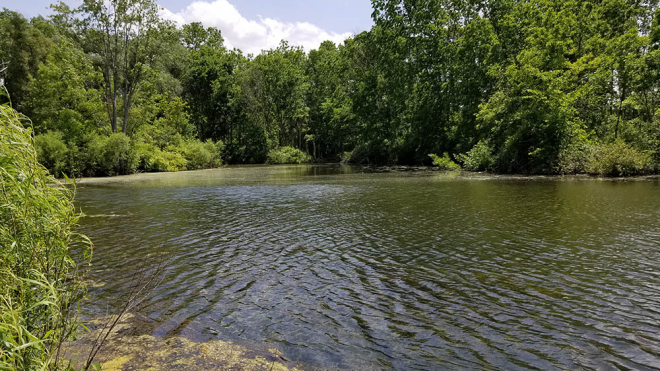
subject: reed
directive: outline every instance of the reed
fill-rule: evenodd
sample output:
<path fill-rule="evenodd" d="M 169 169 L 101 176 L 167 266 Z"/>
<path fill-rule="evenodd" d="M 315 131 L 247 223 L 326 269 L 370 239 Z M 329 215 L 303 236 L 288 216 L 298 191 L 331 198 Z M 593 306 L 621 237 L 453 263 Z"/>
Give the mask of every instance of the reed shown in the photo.
<path fill-rule="evenodd" d="M 7 105 L 1 105 L 0 110 L 0 370 L 54 370 L 71 368 L 61 357 L 62 344 L 73 337 L 79 325 L 79 304 L 86 291 L 81 272 L 72 257 L 72 250 L 77 249 L 87 261 L 91 257 L 92 243 L 87 237 L 75 231 L 80 215 L 72 203 L 75 187 L 66 187 L 51 176 L 45 168 L 38 163 L 29 120 Z"/>

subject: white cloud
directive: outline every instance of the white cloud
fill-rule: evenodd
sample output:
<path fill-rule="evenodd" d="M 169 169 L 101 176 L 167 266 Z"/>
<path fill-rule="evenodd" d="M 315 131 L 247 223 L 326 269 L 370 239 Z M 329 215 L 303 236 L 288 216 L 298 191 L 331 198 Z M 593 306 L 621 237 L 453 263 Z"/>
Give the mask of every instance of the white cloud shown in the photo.
<path fill-rule="evenodd" d="M 302 46 L 306 51 L 316 48 L 325 40 L 330 40 L 339 44 L 352 35 L 350 32 L 340 33 L 328 32 L 313 24 L 306 22 L 289 23 L 270 18 L 260 18 L 256 20 L 251 20 L 243 17 L 233 5 L 226 0 L 217 0 L 212 2 L 195 1 L 180 11 L 175 13 L 165 8 L 161 9 L 161 16 L 174 22 L 179 26 L 194 22 L 200 22 L 207 27 L 215 27 L 221 30 L 226 44 L 229 48 L 239 48 L 245 53 L 259 54 L 262 50 L 277 47 L 281 40 L 287 40 L 290 45 Z"/>

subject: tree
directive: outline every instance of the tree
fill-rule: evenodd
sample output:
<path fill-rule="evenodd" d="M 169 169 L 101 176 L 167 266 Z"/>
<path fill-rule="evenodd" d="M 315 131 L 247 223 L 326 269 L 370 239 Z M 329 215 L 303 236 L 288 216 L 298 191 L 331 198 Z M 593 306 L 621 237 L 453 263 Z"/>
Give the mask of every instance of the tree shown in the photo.
<path fill-rule="evenodd" d="M 228 51 L 224 46 L 224 41 L 219 30 L 212 28 L 204 29 L 198 22 L 183 26 L 182 42 L 189 50 L 189 64 L 187 68 L 187 76 L 185 80 L 185 94 L 190 104 L 193 124 L 196 126 L 201 139 L 222 140 L 231 145 L 234 132 L 229 103 L 234 71 L 242 56 L 236 51 Z"/>
<path fill-rule="evenodd" d="M 50 131 L 61 131 L 67 140 L 71 140 L 81 137 L 84 133 L 96 128 L 103 122 L 103 114 L 102 93 L 96 88 L 101 85 L 102 77 L 82 51 L 65 38 L 60 37 L 52 52 L 40 66 L 36 74 L 29 81 L 26 88 L 26 95 L 23 103 L 24 109 L 33 122 L 36 134 L 41 134 Z"/>
<path fill-rule="evenodd" d="M 158 7 L 153 0 L 85 0 L 78 10 L 83 19 L 82 25 L 86 37 L 85 44 L 89 51 L 98 55 L 104 79 L 103 85 L 106 104 L 111 127 L 113 132 L 118 132 L 118 121 L 117 117 L 118 105 L 117 98 L 121 97 L 123 101 L 123 114 L 122 131 L 126 134 L 129 122 L 129 114 L 133 97 L 144 77 L 145 67 L 152 63 L 155 57 L 154 49 L 159 29 L 163 26 L 158 14 Z"/>
<path fill-rule="evenodd" d="M 300 47 L 291 47 L 283 41 L 277 49 L 266 51 L 244 65 L 238 73 L 237 82 L 234 89 L 233 106 L 244 113 L 242 121 L 251 127 L 259 127 L 262 132 L 265 143 L 265 151 L 262 155 L 277 147 L 290 146 L 300 149 L 304 149 L 303 141 L 308 131 L 308 123 L 309 111 L 305 100 L 308 87 L 307 78 L 305 74 L 307 56 Z"/>
<path fill-rule="evenodd" d="M 22 15 L 4 8 L 0 15 L 0 77 L 11 96 L 13 106 L 17 109 L 21 109 L 25 94 L 25 90 L 31 77 L 35 74 L 50 52 L 52 43 L 42 30 L 26 20 Z M 39 22 L 41 18 L 35 18 L 34 22 Z M 49 27 L 48 25 L 40 22 L 41 26 Z M 0 102 L 2 102 L 7 98 L 2 96 Z"/>

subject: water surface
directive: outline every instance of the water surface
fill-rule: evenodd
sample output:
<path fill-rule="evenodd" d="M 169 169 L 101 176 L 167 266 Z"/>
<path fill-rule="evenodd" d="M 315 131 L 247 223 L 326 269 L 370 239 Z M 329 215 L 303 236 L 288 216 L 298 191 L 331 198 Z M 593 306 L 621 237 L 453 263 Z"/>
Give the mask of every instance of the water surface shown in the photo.
<path fill-rule="evenodd" d="M 660 366 L 660 185 L 657 180 L 608 181 L 579 178 L 516 178 L 436 172 L 406 173 L 380 173 L 350 166 L 304 166 L 236 167 L 196 172 L 152 174 L 87 181 L 78 186 L 78 204 L 88 216 L 82 220 L 83 229 L 96 243 L 91 278 L 100 284 L 91 290 L 90 312 L 101 313 L 112 307 L 131 282 L 136 267 L 147 267 L 165 256 L 169 262 L 160 285 L 138 310 L 150 323 L 151 335 L 164 338 L 181 337 L 196 341 L 223 340 L 266 345 L 281 351 L 284 358 L 313 367 L 348 369 L 652 369 Z"/>

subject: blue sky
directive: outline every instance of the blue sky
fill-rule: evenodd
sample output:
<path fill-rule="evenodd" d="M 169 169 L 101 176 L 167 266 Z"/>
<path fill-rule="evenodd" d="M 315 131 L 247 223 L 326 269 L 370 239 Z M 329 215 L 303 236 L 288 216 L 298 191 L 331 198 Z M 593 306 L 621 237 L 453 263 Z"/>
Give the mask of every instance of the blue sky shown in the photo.
<path fill-rule="evenodd" d="M 371 0 L 156 0 L 164 9 L 163 16 L 179 24 L 200 21 L 206 25 L 220 28 L 230 47 L 237 47 L 246 52 L 257 53 L 261 50 L 276 46 L 282 38 L 289 40 L 291 44 L 303 46 L 307 50 L 317 47 L 321 41 L 328 39 L 338 42 L 353 34 L 369 29 L 372 25 L 371 16 Z M 53 0 L 0 0 L 0 6 L 18 11 L 29 17 L 49 14 L 48 6 Z M 65 0 L 72 6 L 79 4 L 80 0 Z"/>

